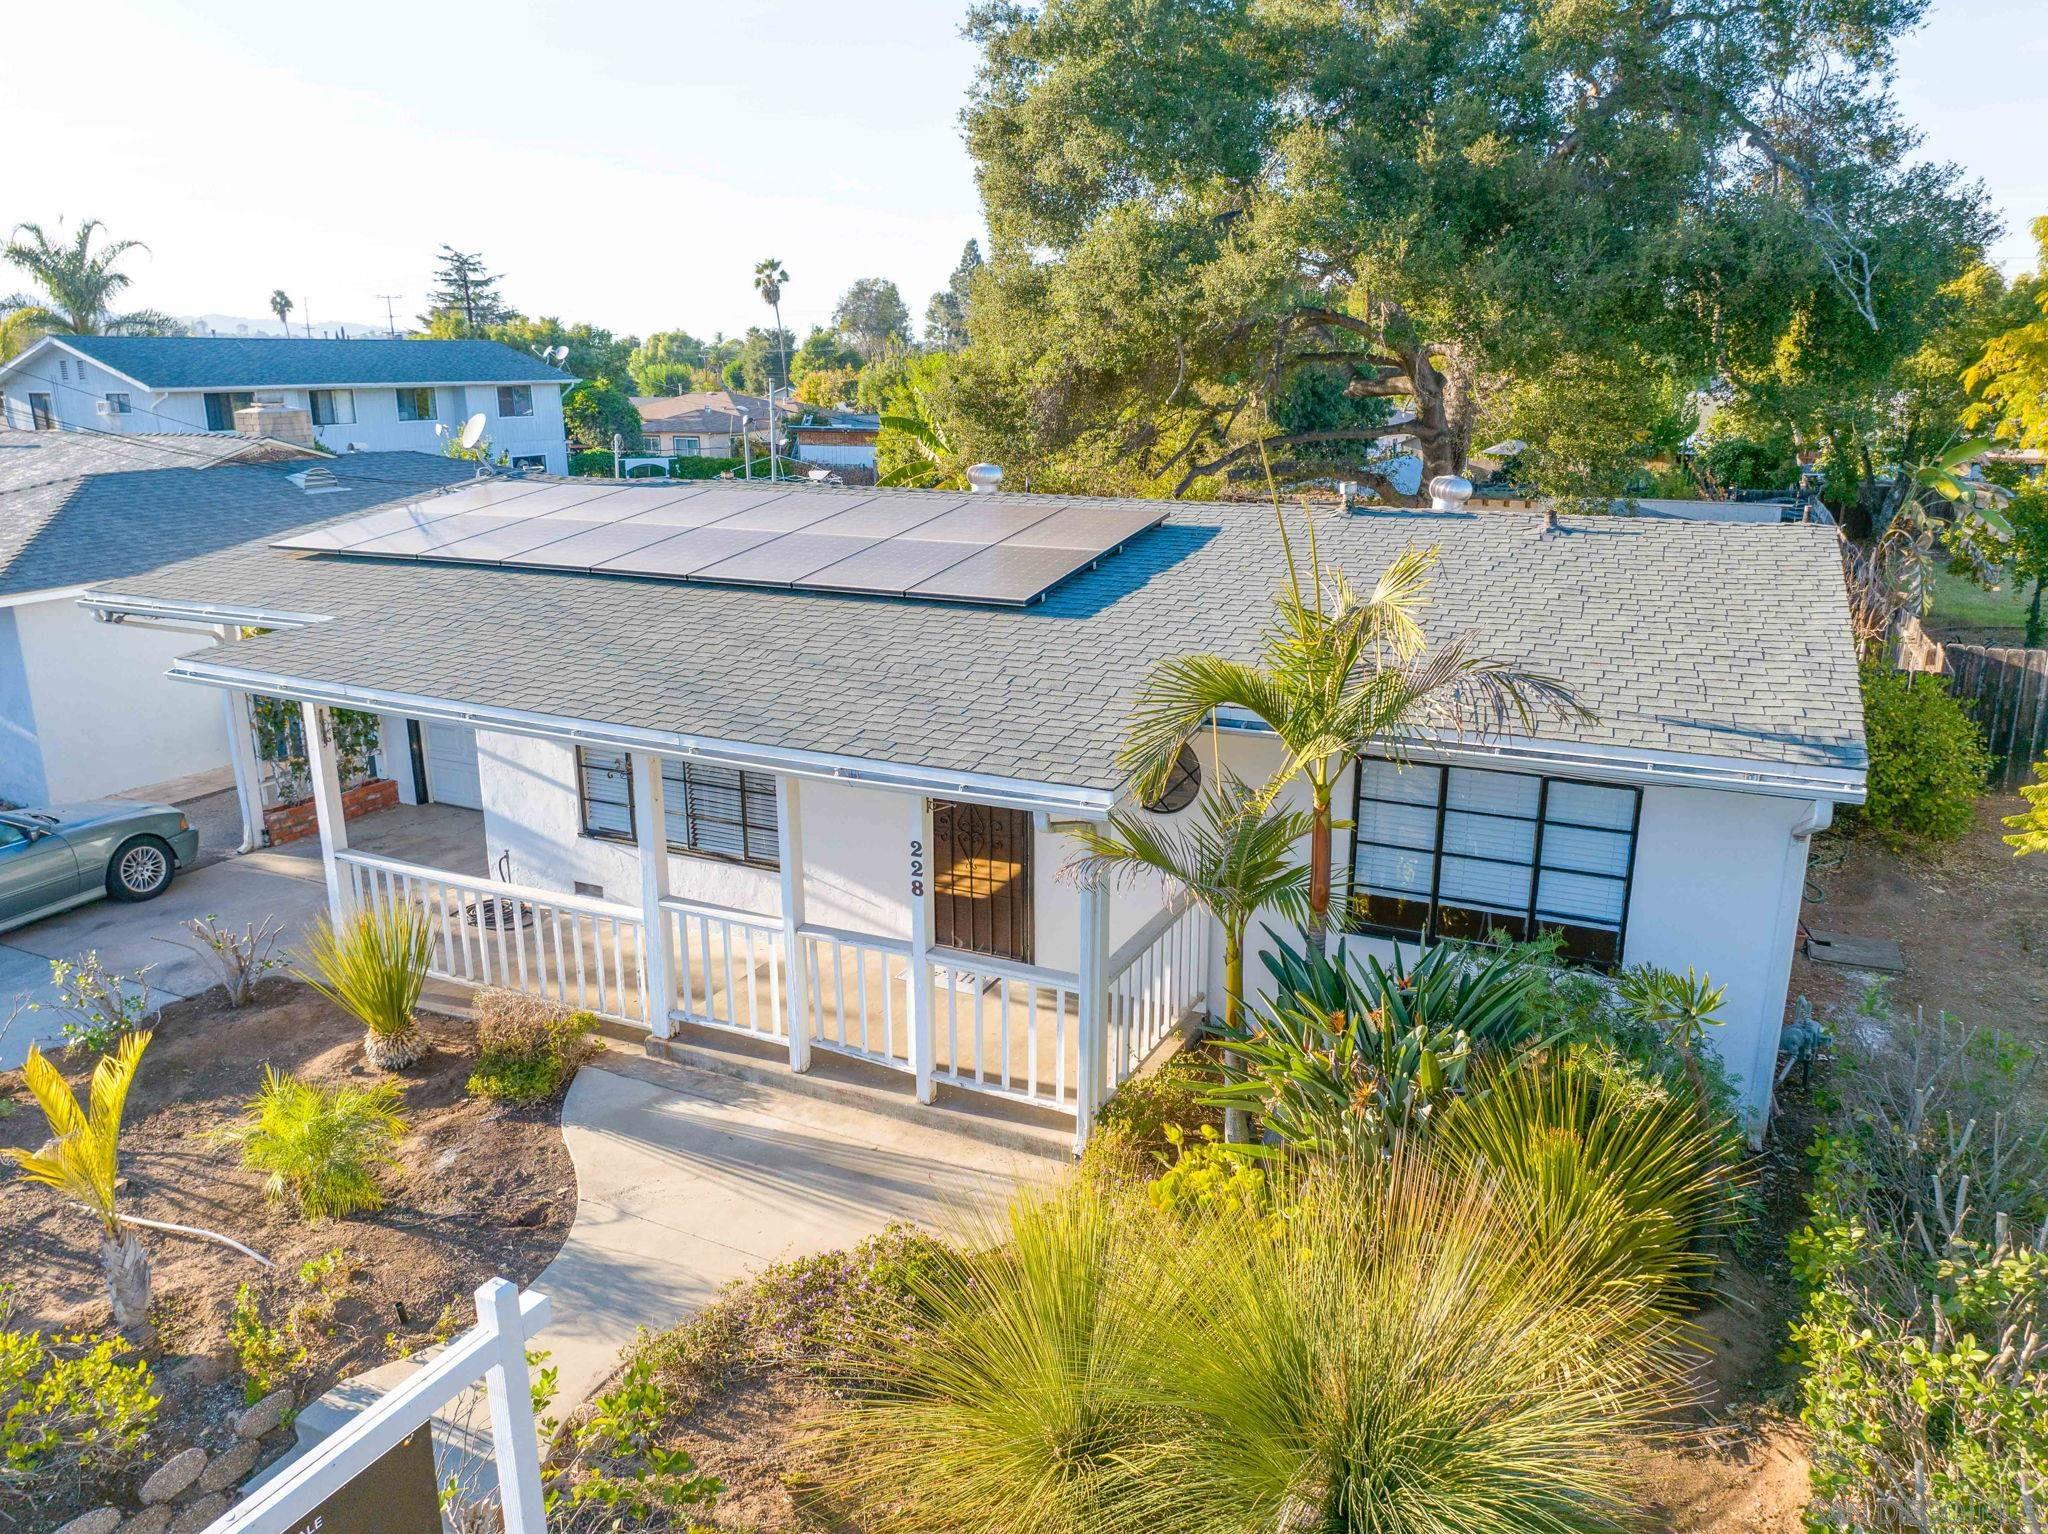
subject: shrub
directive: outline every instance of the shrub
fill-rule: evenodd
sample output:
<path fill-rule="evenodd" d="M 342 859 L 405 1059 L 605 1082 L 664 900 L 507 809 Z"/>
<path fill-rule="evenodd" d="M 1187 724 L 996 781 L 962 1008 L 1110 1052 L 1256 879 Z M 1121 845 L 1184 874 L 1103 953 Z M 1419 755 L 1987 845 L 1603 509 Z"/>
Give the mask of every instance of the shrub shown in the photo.
<path fill-rule="evenodd" d="M 61 958 L 50 960 L 50 983 L 56 994 L 55 1008 L 66 1015 L 60 1027 L 67 1057 L 75 1053 L 106 1054 L 124 1034 L 137 1030 L 153 1010 L 147 966 L 127 975 L 107 970 L 95 949 L 76 961 Z M 29 1003 L 29 1010 L 40 1010 L 42 1003 Z"/>
<path fill-rule="evenodd" d="M 1905 674 L 1878 663 L 1867 663 L 1860 669 L 1869 763 L 1867 800 L 1853 816 L 1893 845 L 1908 840 L 1952 841 L 1964 836 L 1972 826 L 1974 800 L 1983 792 L 1992 763 L 1979 728 L 1936 676 Z"/>
<path fill-rule="evenodd" d="M 1840 1105 L 1817 1139 L 1810 1220 L 1791 1242 L 1793 1269 L 1808 1292 L 1792 1336 L 1803 1373 L 1801 1417 L 1811 1434 L 1814 1529 L 1914 1528 L 2030 1534 L 2039 1527 L 2039 1478 L 2048 1458 L 2048 1374 L 2037 1339 L 2048 1329 L 2048 1259 L 2039 1224 L 2048 1210 L 2048 1165 L 2037 1110 L 2026 1096 L 2031 1057 L 1992 1034 L 1961 1031 L 1947 1020 L 1908 1028 L 1896 1055 L 1867 1055 L 1845 1040 L 1834 1077 Z M 2024 1132 L 2014 1118 L 2020 1110 L 2034 1115 Z"/>
<path fill-rule="evenodd" d="M 72 1494 L 82 1481 L 99 1482 L 119 1474 L 140 1458 L 161 1403 L 146 1361 L 124 1361 L 127 1346 L 117 1338 L 77 1334 L 49 1335 L 9 1327 L 10 1305 L 0 1292 L 0 1505 L 33 1510 L 53 1496 Z"/>
<path fill-rule="evenodd" d="M 1191 1048 L 1172 1057 L 1157 1070 L 1123 1081 L 1097 1113 L 1096 1122 L 1100 1129 L 1121 1135 L 1126 1146 L 1142 1155 L 1165 1155 L 1172 1146 L 1174 1130 L 1184 1137 L 1197 1137 L 1205 1127 L 1220 1127 L 1221 1114 L 1204 1099 L 1220 1081 L 1215 1061 L 1206 1051 Z"/>
<path fill-rule="evenodd" d="M 528 1104 L 550 1101 L 566 1089 L 579 1067 L 603 1048 L 595 1036 L 598 1020 L 588 1011 L 572 1013 L 542 999 L 515 992 L 493 989 L 479 992 L 475 1002 L 478 1052 L 477 1064 L 466 1085 L 473 1094 L 511 1103 Z"/>
<path fill-rule="evenodd" d="M 1212 1104 L 1254 1111 L 1278 1140 L 1297 1150 L 1360 1150 L 1384 1145 L 1398 1131 L 1427 1117 L 1440 1100 L 1458 1091 L 1475 1060 L 1509 1060 L 1541 1041 L 1530 1000 L 1538 978 L 1519 951 L 1472 951 L 1450 943 L 1437 944 L 1409 966 L 1397 949 L 1391 971 L 1377 960 L 1299 951 L 1278 938 L 1264 959 L 1276 982 L 1275 995 L 1257 1006 L 1250 1026 L 1227 1039 L 1223 1086 L 1208 1095 Z"/>
<path fill-rule="evenodd" d="M 399 1087 L 387 1081 L 364 1088 L 345 1086 L 330 1090 L 266 1067 L 262 1089 L 250 1104 L 241 1123 L 220 1133 L 220 1138 L 240 1147 L 244 1166 L 268 1174 L 264 1192 L 271 1201 L 290 1200 L 305 1219 L 339 1218 L 382 1207 L 383 1195 L 376 1178 L 377 1167 L 397 1164 L 392 1152 L 405 1131 Z"/>
<path fill-rule="evenodd" d="M 715 478 L 727 473 L 740 477 L 746 470 L 742 457 L 699 456 L 677 455 L 668 460 L 670 478 L 684 480 Z M 569 469 L 572 476 L 612 477 L 615 462 L 609 449 L 601 451 L 581 451 L 570 454 Z M 767 455 L 764 447 L 757 443 L 753 458 L 754 473 L 765 479 L 768 470 Z M 627 456 L 646 457 L 661 455 L 635 452 Z M 785 457 L 785 473 L 789 463 Z"/>
<path fill-rule="evenodd" d="M 287 1325 L 272 1325 L 265 1320 L 260 1299 L 251 1284 L 239 1284 L 230 1315 L 227 1336 L 244 1378 L 244 1397 L 251 1405 L 288 1383 L 308 1359 L 308 1351 Z"/>
<path fill-rule="evenodd" d="M 570 1428 L 568 1452 L 550 1463 L 545 1474 L 550 1529 L 561 1534 L 610 1534 L 616 1530 L 672 1527 L 665 1516 L 711 1505 L 724 1486 L 717 1479 L 697 1472 L 692 1458 L 684 1449 L 665 1447 L 660 1440 L 674 1408 L 646 1360 L 630 1362 L 613 1388 L 598 1395 L 587 1412 Z"/>
<path fill-rule="evenodd" d="M 856 1360 L 876 1382 L 824 1427 L 847 1487 L 905 1529 L 1028 1529 L 1063 1534 L 1110 1529 L 1316 1529 L 1550 1531 L 1598 1526 L 1625 1506 L 1628 1478 L 1617 1449 L 1676 1393 L 1661 1322 L 1626 1292 L 1588 1296 L 1570 1264 L 1534 1245 L 1481 1181 L 1460 1179 L 1402 1154 L 1323 1165 L 1287 1189 L 1285 1239 L 1271 1239 L 1266 1217 L 1225 1203 L 1190 1219 L 1164 1216 L 1136 1192 L 1080 1183 L 1014 1204 L 1004 1241 L 934 1270 L 916 1285 L 917 1314 L 870 1332 Z"/>
<path fill-rule="evenodd" d="M 378 1069 L 399 1070 L 417 1062 L 428 1045 L 413 1016 L 425 981 L 433 931 L 424 914 L 409 904 L 397 902 L 357 910 L 338 930 L 323 917 L 308 936 L 300 964 L 300 978 L 365 1024 L 365 1058 Z"/>

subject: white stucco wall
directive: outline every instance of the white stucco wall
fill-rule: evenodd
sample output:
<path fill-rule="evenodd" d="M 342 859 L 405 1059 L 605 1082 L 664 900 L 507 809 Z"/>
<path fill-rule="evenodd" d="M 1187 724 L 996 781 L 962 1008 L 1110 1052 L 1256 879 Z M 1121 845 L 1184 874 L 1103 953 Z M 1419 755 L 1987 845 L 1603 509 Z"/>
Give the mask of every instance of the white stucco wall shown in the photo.
<path fill-rule="evenodd" d="M 102 797 L 228 766 L 225 728 L 217 695 L 170 680 L 164 673 L 174 658 L 209 648 L 205 634 L 98 623 L 67 594 L 9 607 L 13 660 L 0 656 L 0 674 L 17 678 L 7 690 L 5 729 L 10 744 L 0 755 L 0 796 L 24 802 L 57 802 Z"/>

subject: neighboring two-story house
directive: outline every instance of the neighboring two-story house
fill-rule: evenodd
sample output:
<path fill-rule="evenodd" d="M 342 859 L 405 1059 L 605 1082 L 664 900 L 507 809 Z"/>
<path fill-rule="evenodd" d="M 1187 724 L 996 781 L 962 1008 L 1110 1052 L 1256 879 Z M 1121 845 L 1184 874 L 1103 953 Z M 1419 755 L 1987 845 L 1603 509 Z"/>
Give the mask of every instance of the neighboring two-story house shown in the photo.
<path fill-rule="evenodd" d="M 318 339 L 51 335 L 0 367 L 0 425 L 19 430 L 84 430 L 144 434 L 246 431 L 275 434 L 267 417 L 296 423 L 298 432 L 331 452 L 411 450 L 434 452 L 473 415 L 483 415 L 487 440 L 514 465 L 565 475 L 569 464 L 561 398 L 576 379 L 512 347 L 486 340 Z"/>

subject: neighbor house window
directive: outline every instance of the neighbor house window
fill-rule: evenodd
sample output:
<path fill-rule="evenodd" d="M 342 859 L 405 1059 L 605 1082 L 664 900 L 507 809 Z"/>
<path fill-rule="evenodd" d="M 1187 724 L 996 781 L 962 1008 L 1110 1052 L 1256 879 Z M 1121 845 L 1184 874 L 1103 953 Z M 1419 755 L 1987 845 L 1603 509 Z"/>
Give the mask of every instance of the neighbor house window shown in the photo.
<path fill-rule="evenodd" d="M 1520 774 L 1364 759 L 1358 770 L 1349 931 L 1425 941 L 1448 939 L 1484 941 L 1499 933 L 1518 941 L 1556 932 L 1563 956 L 1598 966 L 1617 966 L 1621 957 L 1640 800 L 1638 789 Z"/>
<path fill-rule="evenodd" d="M 204 395 L 207 429 L 211 431 L 235 431 L 235 411 L 254 404 L 253 392 L 209 392 Z"/>
<path fill-rule="evenodd" d="M 499 416 L 503 418 L 528 417 L 533 415 L 532 389 L 529 385 L 500 386 L 497 391 Z"/>
<path fill-rule="evenodd" d="M 109 392 L 104 396 L 115 414 L 125 415 L 131 413 L 131 402 L 130 395 L 126 392 Z"/>
<path fill-rule="evenodd" d="M 398 418 L 402 421 L 426 422 L 436 420 L 435 391 L 431 388 L 410 388 L 396 390 Z"/>
<path fill-rule="evenodd" d="M 313 390 L 310 394 L 310 409 L 313 425 L 318 426 L 352 425 L 356 419 L 352 390 Z"/>
<path fill-rule="evenodd" d="M 662 768 L 666 839 L 670 851 L 778 867 L 778 822 L 773 775 L 664 758 Z M 633 802 L 627 753 L 579 747 L 578 758 L 585 835 L 610 839 L 633 841 Z"/>
<path fill-rule="evenodd" d="M 31 393 L 28 395 L 32 430 L 45 431 L 54 429 L 55 424 L 51 396 L 46 393 Z"/>
<path fill-rule="evenodd" d="M 71 369 L 69 359 L 60 358 L 60 381 L 69 381 L 71 376 Z"/>
<path fill-rule="evenodd" d="M 677 455 L 686 456 L 699 456 L 701 452 L 701 438 L 692 436 L 676 436 L 673 441 L 674 450 Z"/>

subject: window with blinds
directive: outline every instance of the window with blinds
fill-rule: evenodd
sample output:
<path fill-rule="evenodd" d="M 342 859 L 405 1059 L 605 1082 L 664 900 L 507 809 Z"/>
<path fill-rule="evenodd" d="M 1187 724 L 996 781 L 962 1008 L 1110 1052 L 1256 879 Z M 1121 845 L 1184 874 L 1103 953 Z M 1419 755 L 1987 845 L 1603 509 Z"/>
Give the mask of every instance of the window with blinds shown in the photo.
<path fill-rule="evenodd" d="M 1555 932 L 1566 957 L 1602 967 L 1620 963 L 1641 792 L 1631 788 L 1528 775 L 1365 759 L 1357 776 L 1349 930 L 1361 933 L 1420 939 L 1488 940 L 1498 933 L 1516 941 Z"/>
<path fill-rule="evenodd" d="M 662 771 L 665 828 L 670 851 L 720 858 L 773 868 L 779 866 L 777 810 L 773 775 L 664 758 Z M 631 777 L 626 753 L 583 747 L 578 753 L 583 829 L 588 836 L 634 841 Z"/>

